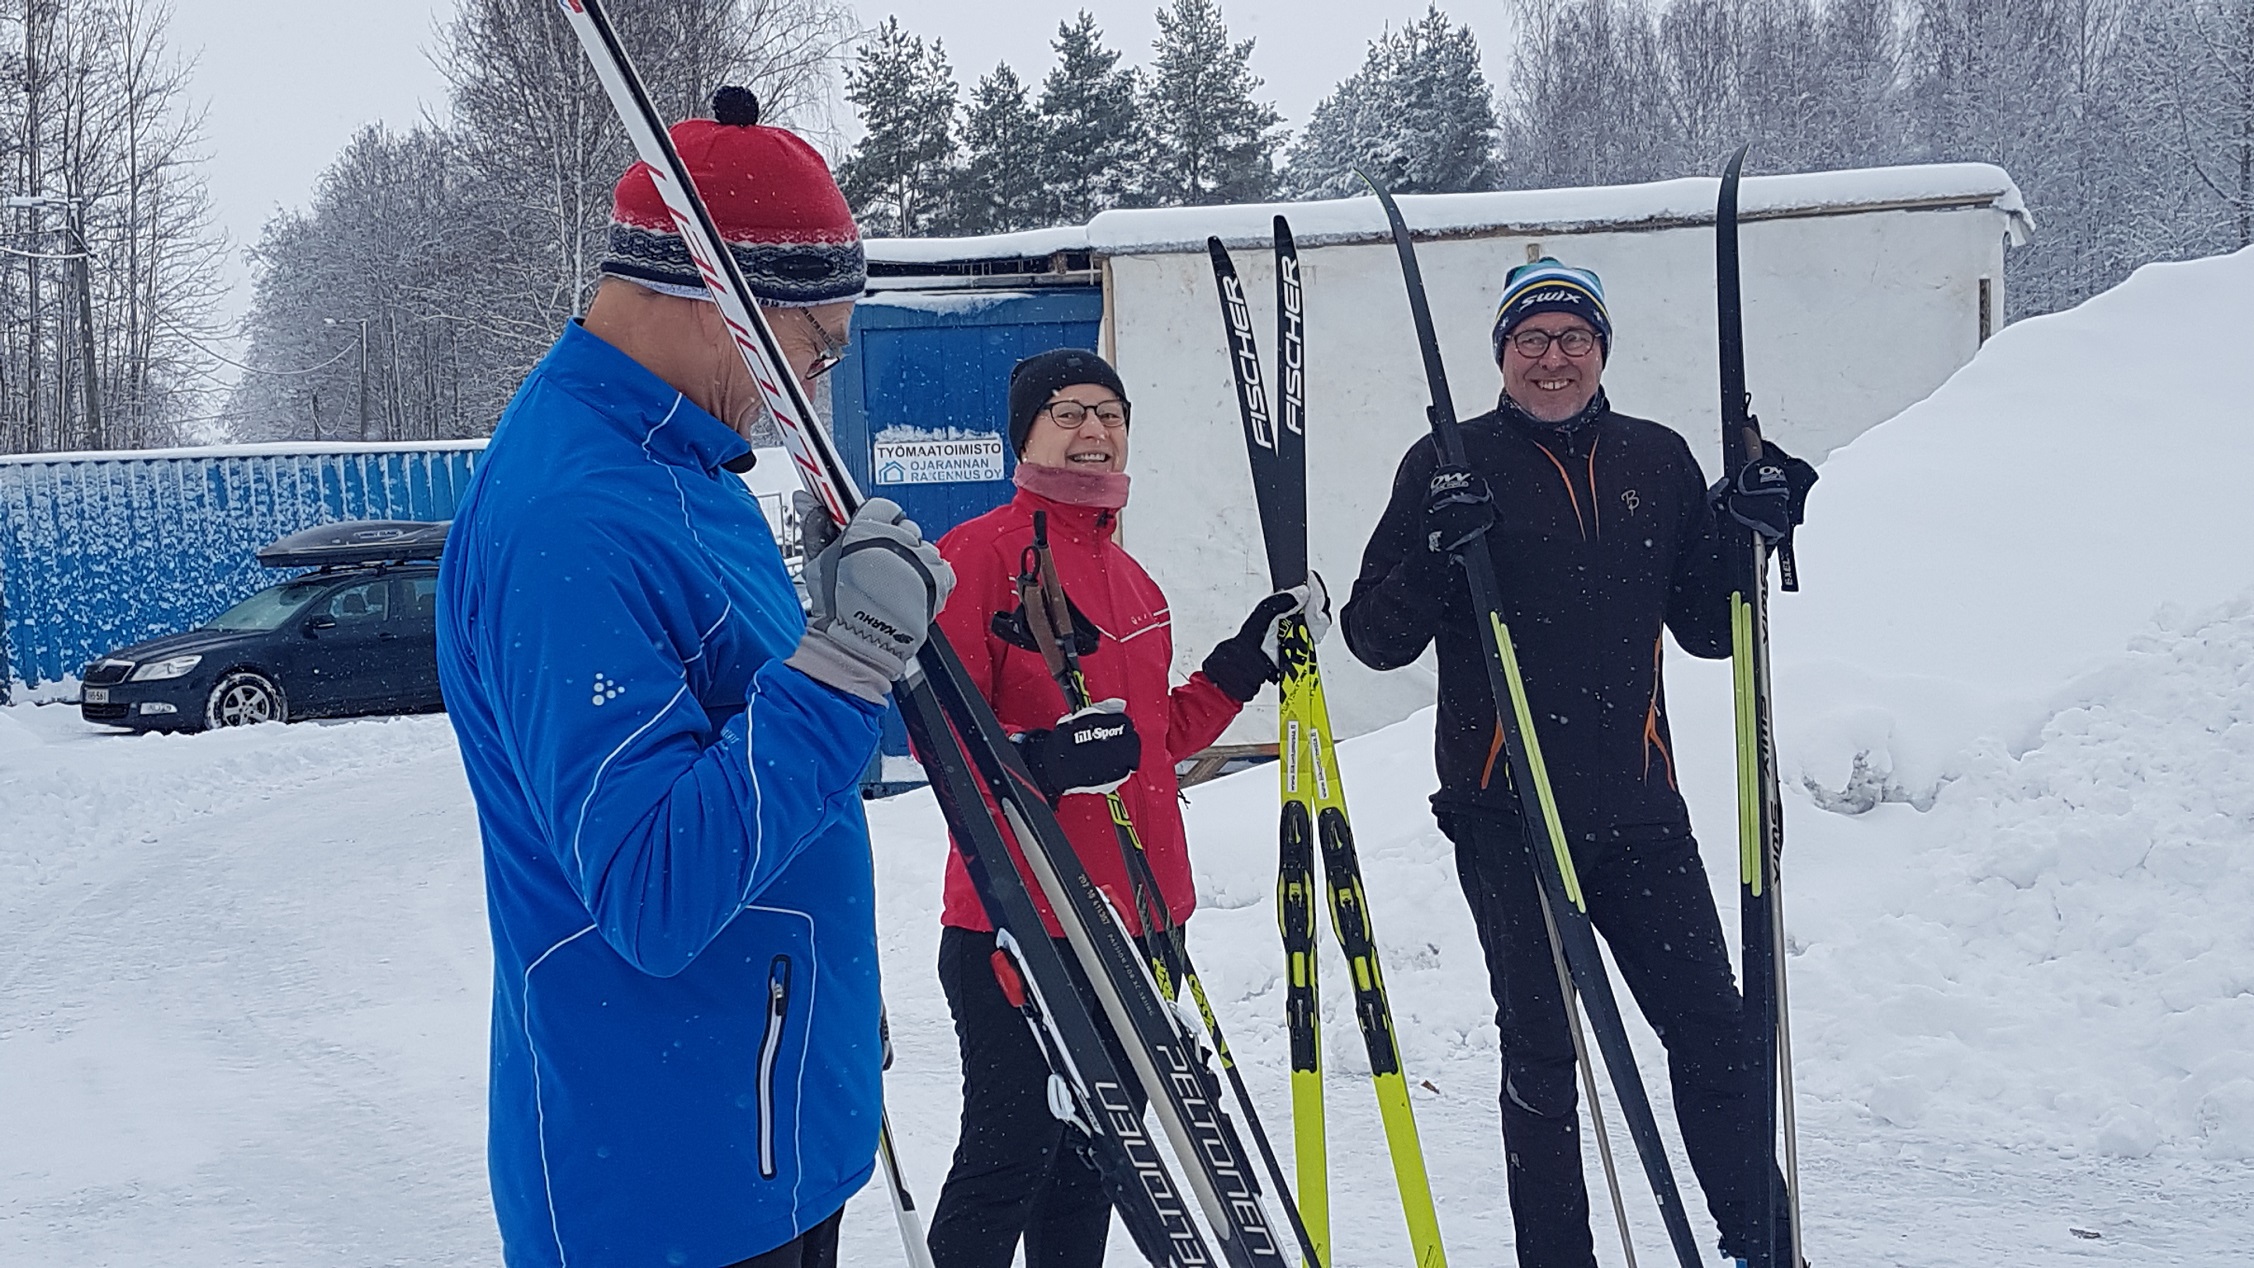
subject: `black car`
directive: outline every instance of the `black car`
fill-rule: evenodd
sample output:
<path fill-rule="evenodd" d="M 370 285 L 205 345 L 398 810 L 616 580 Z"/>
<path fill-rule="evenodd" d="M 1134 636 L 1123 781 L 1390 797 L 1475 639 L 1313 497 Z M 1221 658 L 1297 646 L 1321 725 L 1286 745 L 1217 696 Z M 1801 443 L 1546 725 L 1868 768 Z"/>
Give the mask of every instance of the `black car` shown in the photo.
<path fill-rule="evenodd" d="M 257 553 L 267 567 L 317 569 L 260 591 L 195 629 L 122 648 L 84 667 L 81 712 L 86 721 L 134 729 L 183 731 L 305 718 L 433 711 L 441 708 L 435 649 L 436 564 L 447 524 L 362 520 L 316 528 L 284 538 Z"/>

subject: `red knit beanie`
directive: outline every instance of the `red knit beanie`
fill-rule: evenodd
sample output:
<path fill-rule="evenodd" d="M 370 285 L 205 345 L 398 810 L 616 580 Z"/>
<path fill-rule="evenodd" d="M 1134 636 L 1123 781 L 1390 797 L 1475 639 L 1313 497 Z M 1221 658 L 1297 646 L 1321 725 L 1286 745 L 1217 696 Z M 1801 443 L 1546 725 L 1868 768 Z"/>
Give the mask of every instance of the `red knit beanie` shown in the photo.
<path fill-rule="evenodd" d="M 785 129 L 758 125 L 759 102 L 749 89 L 723 86 L 713 97 L 714 119 L 687 119 L 671 128 L 672 140 L 726 243 L 760 304 L 785 307 L 811 306 L 857 297 L 866 285 L 866 267 L 857 225 L 823 158 L 802 139 Z M 607 252 L 599 271 L 666 294 L 705 299 L 709 295 L 646 164 L 637 162 L 616 184 Z"/>

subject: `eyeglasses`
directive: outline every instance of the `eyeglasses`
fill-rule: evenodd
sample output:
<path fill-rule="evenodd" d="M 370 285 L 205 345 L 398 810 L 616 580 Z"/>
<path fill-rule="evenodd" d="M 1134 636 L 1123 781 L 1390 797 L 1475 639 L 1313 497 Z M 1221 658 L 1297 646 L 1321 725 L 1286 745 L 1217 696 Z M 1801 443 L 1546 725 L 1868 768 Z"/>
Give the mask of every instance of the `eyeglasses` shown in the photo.
<path fill-rule="evenodd" d="M 1593 332 L 1577 328 L 1555 333 L 1537 329 L 1522 329 L 1509 336 L 1507 341 L 1522 357 L 1537 358 L 1544 356 L 1554 341 L 1566 357 L 1578 359 L 1585 356 L 1597 346 L 1599 341 Z"/>
<path fill-rule="evenodd" d="M 816 356 L 805 372 L 804 377 L 809 380 L 821 377 L 841 363 L 849 351 L 850 340 L 838 340 L 805 308 L 795 308 L 811 330 L 818 351 Z"/>
<path fill-rule="evenodd" d="M 1113 399 L 1091 405 L 1073 400 L 1053 401 L 1042 409 L 1057 426 L 1069 431 L 1079 430 L 1092 416 L 1108 430 L 1115 430 L 1128 425 L 1131 410 L 1129 403 L 1123 400 Z"/>

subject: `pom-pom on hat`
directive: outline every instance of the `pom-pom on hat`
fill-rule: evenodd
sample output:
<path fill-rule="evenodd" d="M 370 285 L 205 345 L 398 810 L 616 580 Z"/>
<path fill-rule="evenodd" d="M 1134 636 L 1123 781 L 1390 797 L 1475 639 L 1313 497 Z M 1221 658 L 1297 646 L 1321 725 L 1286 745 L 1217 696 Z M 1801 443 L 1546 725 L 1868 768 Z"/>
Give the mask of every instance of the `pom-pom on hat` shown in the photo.
<path fill-rule="evenodd" d="M 1511 269 L 1497 311 L 1491 342 L 1495 357 L 1500 361 L 1504 342 L 1519 323 L 1541 312 L 1564 312 L 1581 318 L 1593 328 L 1608 359 L 1612 332 L 1601 281 L 1593 271 L 1567 266 L 1549 256 Z"/>
<path fill-rule="evenodd" d="M 671 138 L 727 246 L 761 305 L 800 308 L 854 298 L 866 287 L 866 266 L 857 225 L 824 160 L 810 145 L 786 129 L 759 125 L 758 98 L 745 87 L 723 87 L 713 95 L 713 119 L 687 119 L 671 128 Z M 663 293 L 703 299 L 709 295 L 646 164 L 637 163 L 616 183 L 607 250 L 599 271 Z"/>
<path fill-rule="evenodd" d="M 1018 361 L 1011 373 L 1008 392 L 1009 432 L 1013 453 L 1023 454 L 1032 425 L 1042 409 L 1058 390 L 1078 384 L 1092 384 L 1108 388 L 1124 401 L 1128 397 L 1122 381 L 1109 363 L 1092 351 L 1074 348 L 1057 348 Z"/>

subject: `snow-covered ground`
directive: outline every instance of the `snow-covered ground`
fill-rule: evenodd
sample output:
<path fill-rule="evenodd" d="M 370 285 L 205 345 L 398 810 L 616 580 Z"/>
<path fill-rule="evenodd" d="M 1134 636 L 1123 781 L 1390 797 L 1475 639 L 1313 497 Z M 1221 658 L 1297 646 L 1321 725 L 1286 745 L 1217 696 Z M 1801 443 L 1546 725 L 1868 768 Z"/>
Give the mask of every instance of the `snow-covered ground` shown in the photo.
<path fill-rule="evenodd" d="M 1787 860 L 1803 1172 L 1811 1257 L 1821 1266 L 2244 1263 L 2254 1238 L 2254 527 L 2240 486 L 2254 466 L 2254 370 L 2239 353 L 2254 324 L 2254 253 L 2148 271 L 2075 313 L 2014 326 L 1935 397 L 1831 458 L 1801 550 L 1808 590 L 1776 600 L 1780 723 L 1792 769 Z M 446 720 L 417 718 L 134 739 L 92 732 L 65 706 L 0 708 L 0 1264 L 466 1264 L 498 1258 L 481 1160 L 488 959 L 474 821 Z M 1496 1045 L 1476 941 L 1423 799 L 1431 786 L 1429 714 L 1347 744 L 1343 763 L 1451 1263 L 1510 1264 L 1495 1111 Z M 1197 789 L 1189 811 L 1203 907 L 1191 928 L 1218 1007 L 1273 1132 L 1289 1133 L 1272 890 L 1274 775 L 1258 770 Z M 946 1167 L 956 1109 L 952 1035 L 932 976 L 943 831 L 920 793 L 872 805 L 888 995 L 899 1054 L 889 1096 L 911 1182 L 928 1204 Z M 1405 1244 L 1340 963 L 1331 959 L 1325 1001 L 1337 1262 L 1405 1263 Z M 1726 914 L 1734 905 L 1727 673 L 1677 656 L 1668 668 L 1683 775 Z M 880 1188 L 849 1209 L 847 1263 L 901 1262 Z M 1668 1259 L 1657 1221 L 1630 1189 L 1643 1262 Z M 1653 1039 L 1642 1032 L 1647 1084 L 1669 1118 Z"/>

